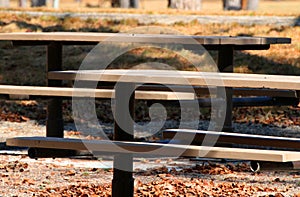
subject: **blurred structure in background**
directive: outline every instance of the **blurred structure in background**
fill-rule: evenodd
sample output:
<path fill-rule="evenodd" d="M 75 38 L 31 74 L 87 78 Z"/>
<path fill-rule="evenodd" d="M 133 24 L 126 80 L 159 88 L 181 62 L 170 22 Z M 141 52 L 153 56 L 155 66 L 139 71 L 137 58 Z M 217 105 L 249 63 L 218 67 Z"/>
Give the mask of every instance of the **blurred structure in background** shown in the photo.
<path fill-rule="evenodd" d="M 31 7 L 39 7 L 46 6 L 46 0 L 31 0 Z"/>
<path fill-rule="evenodd" d="M 128 8 L 139 8 L 139 0 L 112 0 L 111 2 L 111 6 L 113 7 Z"/>
<path fill-rule="evenodd" d="M 168 7 L 170 8 L 174 8 L 184 10 L 191 10 L 196 11 L 201 10 L 201 0 L 169 0 L 168 3 Z"/>
<path fill-rule="evenodd" d="M 24 8 L 28 7 L 27 6 L 27 0 L 19 0 L 19 7 Z"/>
<path fill-rule="evenodd" d="M 226 10 L 257 10 L 258 6 L 259 0 L 223 0 L 223 9 Z"/>
<path fill-rule="evenodd" d="M 226 10 L 257 10 L 259 2 L 259 0 L 220 0 L 219 2 L 223 4 L 223 9 Z M 171 8 L 181 10 L 188 10 L 197 11 L 201 10 L 202 6 L 202 0 L 164 0 L 168 2 L 168 8 Z M 113 8 L 139 8 L 139 0 L 108 0 Z M 39 7 L 48 6 L 46 5 L 50 3 L 46 1 L 49 1 L 53 2 L 52 5 L 53 8 L 59 8 L 60 0 L 30 0 L 30 7 Z M 10 5 L 10 0 L 0 0 L 0 7 L 8 8 Z M 18 6 L 24 8 L 28 7 L 27 6 L 26 1 L 29 1 L 27 0 L 18 0 Z M 101 7 L 102 1 L 105 1 L 103 0 L 98 0 L 98 5 L 96 6 L 91 5 L 86 7 Z M 77 3 L 83 2 L 82 1 L 82 0 L 73 0 Z M 277 0 L 272 0 L 275 1 L 279 1 Z M 152 0 L 148 0 L 146 1 L 150 1 Z M 161 5 L 157 5 L 158 7 Z"/>
<path fill-rule="evenodd" d="M 9 0 L 0 0 L 0 7 L 5 7 L 5 8 L 9 7 L 10 3 Z"/>
<path fill-rule="evenodd" d="M 201 0 L 168 0 L 168 7 L 171 8 L 185 10 L 201 10 Z M 111 5 L 112 7 L 127 8 L 139 8 L 139 0 L 111 0 Z"/>

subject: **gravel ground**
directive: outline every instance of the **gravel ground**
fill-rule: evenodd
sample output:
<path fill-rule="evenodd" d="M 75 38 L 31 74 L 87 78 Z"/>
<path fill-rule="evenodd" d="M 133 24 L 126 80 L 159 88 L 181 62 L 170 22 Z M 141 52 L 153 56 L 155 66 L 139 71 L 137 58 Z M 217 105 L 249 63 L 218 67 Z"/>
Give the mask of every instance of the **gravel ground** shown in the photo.
<path fill-rule="evenodd" d="M 152 194 L 152 196 L 175 196 L 188 193 L 191 196 L 286 196 L 300 196 L 300 175 L 299 171 L 275 171 L 256 173 L 251 172 L 247 161 L 228 161 L 223 163 L 219 160 L 196 160 L 169 158 L 136 158 L 135 163 L 135 192 L 136 196 L 144 196 Z M 0 196 L 72 196 L 70 195 L 78 196 L 86 194 L 86 196 L 109 196 L 111 187 L 110 184 L 112 177 L 112 159 L 107 156 L 102 157 L 97 160 L 69 159 L 65 158 L 55 159 L 45 159 L 33 160 L 26 157 L 24 149 L 20 152 L 13 150 L 0 154 Z M 37 124 L 33 121 L 29 121 L 21 123 L 2 121 L 0 123 L 1 141 L 5 141 L 6 137 L 19 136 L 41 136 L 45 135 L 45 126 Z M 235 132 L 242 131 L 247 133 L 298 136 L 300 131 L 299 127 L 292 127 L 280 128 L 263 126 L 258 124 L 234 124 Z M 74 125 L 66 125 L 65 135 L 68 137 L 78 137 L 74 131 Z M 106 124 L 102 126 L 107 132 L 112 131 L 112 125 Z M 209 122 L 201 122 L 200 127 L 206 128 Z M 166 126 L 174 126 L 175 122 L 169 121 Z"/>

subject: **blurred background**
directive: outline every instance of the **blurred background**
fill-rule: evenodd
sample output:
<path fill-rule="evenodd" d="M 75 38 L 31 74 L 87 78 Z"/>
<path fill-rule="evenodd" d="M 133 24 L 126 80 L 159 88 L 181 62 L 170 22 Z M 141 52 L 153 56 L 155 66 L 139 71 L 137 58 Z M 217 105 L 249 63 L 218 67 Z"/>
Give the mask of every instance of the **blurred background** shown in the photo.
<path fill-rule="evenodd" d="M 91 8 L 95 9 L 100 8 L 100 9 L 107 8 L 117 7 L 128 8 L 135 8 L 141 10 L 161 11 L 165 11 L 171 8 L 178 10 L 191 11 L 197 11 L 201 13 L 205 13 L 212 12 L 217 13 L 224 10 L 246 10 L 255 11 L 259 13 L 290 14 L 300 14 L 300 0 L 0 0 L 0 7 L 5 8 L 22 8 L 39 7 L 51 9 L 52 8 L 63 10 L 70 9 L 78 9 L 76 10 Z"/>

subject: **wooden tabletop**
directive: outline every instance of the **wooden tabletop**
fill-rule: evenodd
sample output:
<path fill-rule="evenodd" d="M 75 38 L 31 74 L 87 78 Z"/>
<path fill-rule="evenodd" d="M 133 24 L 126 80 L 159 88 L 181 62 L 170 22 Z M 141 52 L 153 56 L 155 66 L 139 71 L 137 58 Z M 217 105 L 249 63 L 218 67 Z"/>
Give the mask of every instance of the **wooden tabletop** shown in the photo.
<path fill-rule="evenodd" d="M 137 70 L 115 69 L 110 69 L 106 70 L 92 70 L 70 71 L 54 71 L 48 73 L 48 79 L 65 80 L 75 80 L 98 81 L 120 82 L 143 83 L 165 84 L 182 85 L 205 86 L 236 87 L 234 88 L 266 88 L 288 90 L 300 90 L 300 76 L 271 75 L 255 74 L 225 73 L 209 72 L 187 71 L 165 70 Z"/>
<path fill-rule="evenodd" d="M 77 32 L 44 32 L 40 33 L 30 32 L 26 33 L 22 32 L 23 33 L 0 33 L 0 40 L 17 41 L 30 41 L 35 42 L 50 41 L 73 42 L 98 42 L 106 40 L 115 41 L 129 42 L 148 43 L 167 43 L 190 44 L 194 44 L 196 43 L 206 45 L 259 45 L 282 44 L 287 44 L 291 43 L 291 38 L 275 37 L 261 37 L 229 36 L 197 36 L 177 35 L 155 34 L 135 34 L 113 33 L 99 33 Z"/>

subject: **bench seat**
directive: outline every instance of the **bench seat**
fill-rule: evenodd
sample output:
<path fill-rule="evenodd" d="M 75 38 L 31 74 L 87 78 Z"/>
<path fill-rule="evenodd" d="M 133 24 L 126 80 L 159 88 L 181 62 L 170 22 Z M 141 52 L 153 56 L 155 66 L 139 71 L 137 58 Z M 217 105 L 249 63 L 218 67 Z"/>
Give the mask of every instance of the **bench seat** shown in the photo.
<path fill-rule="evenodd" d="M 236 96 L 259 96 L 280 97 L 284 97 L 299 98 L 300 96 L 300 92 L 299 92 L 292 90 L 286 90 L 270 89 L 240 88 L 233 88 L 233 94 Z M 148 85 L 143 85 L 138 87 L 137 89 L 140 90 L 145 90 L 166 91 L 170 91 L 170 87 L 173 91 L 184 92 L 191 92 L 191 87 L 186 86 L 182 86 L 170 85 L 167 87 L 161 85 L 155 84 L 146 84 Z M 217 92 L 217 88 L 212 88 L 208 89 L 207 87 L 199 86 L 195 86 L 194 85 L 193 90 L 196 94 L 199 97 L 211 94 L 216 94 Z"/>
<path fill-rule="evenodd" d="M 107 70 L 84 70 L 54 71 L 48 72 L 48 78 L 55 80 L 74 80 L 99 81 L 115 82 L 117 81 L 122 82 L 126 82 L 147 83 L 181 85 L 204 86 L 232 87 L 233 88 L 262 88 L 269 89 L 292 90 L 300 90 L 300 76 L 273 75 L 257 74 L 233 73 L 224 73 L 202 72 L 181 71 L 159 70 L 137 70 L 109 69 Z"/>
<path fill-rule="evenodd" d="M 163 139 L 172 139 L 176 135 L 178 139 L 189 139 L 193 138 L 192 144 L 197 145 L 201 145 L 204 139 L 210 142 L 213 140 L 217 143 L 249 145 L 267 147 L 296 149 L 300 150 L 300 138 L 284 137 L 269 136 L 261 135 L 248 134 L 236 133 L 227 132 L 207 131 L 202 130 L 182 129 L 168 129 L 163 131 Z"/>
<path fill-rule="evenodd" d="M 234 148 L 214 147 L 188 145 L 172 144 L 151 143 L 143 142 L 108 141 L 106 140 L 88 140 L 65 138 L 43 137 L 17 137 L 15 138 L 10 138 L 5 141 L 8 146 L 30 147 L 39 148 L 62 149 L 83 150 L 93 152 L 101 152 L 118 154 L 119 153 L 128 153 L 141 156 L 149 155 L 166 156 L 178 156 L 178 155 L 190 157 L 220 158 L 247 160 L 272 161 L 277 162 L 300 161 L 300 153 L 291 151 L 266 150 Z"/>
<path fill-rule="evenodd" d="M 60 97 L 84 97 L 107 98 L 114 98 L 114 90 L 110 89 L 98 89 L 76 88 L 54 87 L 28 86 L 6 85 L 0 85 L 0 94 L 17 95 L 30 95 L 37 96 Z M 193 93 L 183 92 L 156 91 L 136 91 L 135 94 L 136 99 L 155 100 L 191 100 L 195 99 L 195 95 Z"/>

